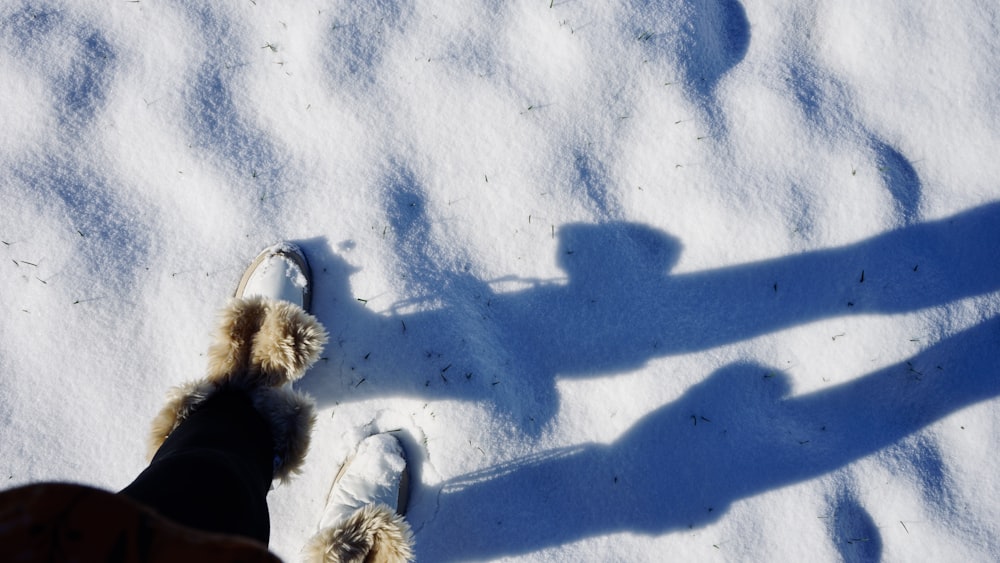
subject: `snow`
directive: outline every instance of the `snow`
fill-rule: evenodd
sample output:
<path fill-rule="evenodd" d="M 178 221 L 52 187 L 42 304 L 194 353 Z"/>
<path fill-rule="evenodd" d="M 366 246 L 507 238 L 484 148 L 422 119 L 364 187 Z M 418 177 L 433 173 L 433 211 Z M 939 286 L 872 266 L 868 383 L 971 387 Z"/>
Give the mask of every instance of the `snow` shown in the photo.
<path fill-rule="evenodd" d="M 321 413 L 303 476 L 270 494 L 273 551 L 291 561 L 314 531 L 335 472 L 365 435 L 397 429 L 409 456 L 414 486 L 409 511 L 419 560 L 983 561 L 1000 559 L 998 461 L 1000 442 L 1000 244 L 1000 68 L 1000 9 L 988 2 L 647 1 L 363 2 L 7 0 L 0 8 L 3 125 L 0 129 L 0 464 L 8 487 L 41 480 L 70 480 L 120 490 L 144 467 L 145 432 L 170 386 L 201 376 L 216 314 L 257 251 L 286 238 L 304 247 L 315 274 L 314 312 L 332 333 L 324 358 L 297 386 L 315 396 Z"/>

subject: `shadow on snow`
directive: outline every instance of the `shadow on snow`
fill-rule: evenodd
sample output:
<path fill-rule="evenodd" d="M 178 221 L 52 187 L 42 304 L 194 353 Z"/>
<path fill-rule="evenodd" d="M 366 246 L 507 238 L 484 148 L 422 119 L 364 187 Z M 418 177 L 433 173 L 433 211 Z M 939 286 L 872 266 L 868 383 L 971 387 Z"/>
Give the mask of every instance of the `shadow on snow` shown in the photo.
<path fill-rule="evenodd" d="M 331 365 L 321 365 L 303 383 L 322 403 L 391 394 L 419 395 L 434 398 L 487 399 L 511 413 L 522 412 L 542 424 L 556 412 L 555 377 L 582 377 L 612 374 L 642 367 L 649 359 L 705 350 L 826 318 L 860 314 L 909 312 L 1000 289 L 1000 248 L 986 242 L 1000 237 L 1000 204 L 989 204 L 945 219 L 908 226 L 850 245 L 704 271 L 670 274 L 682 250 L 679 240 L 661 231 L 633 223 L 571 224 L 559 229 L 558 263 L 568 276 L 563 283 L 509 278 L 526 288 L 505 293 L 465 272 L 442 272 L 425 251 L 406 254 L 420 264 L 407 264 L 408 271 L 426 278 L 418 287 L 437 286 L 438 293 L 377 314 L 351 294 L 348 279 L 353 270 L 320 239 L 303 242 L 317 271 L 316 314 L 323 320 L 334 318 L 328 362 L 344 362 L 342 369 L 356 374 L 342 382 L 328 377 Z M 358 384 L 362 377 L 375 385 Z"/>
<path fill-rule="evenodd" d="M 1000 394 L 996 350 L 1000 340 L 1000 318 L 996 318 L 942 341 L 906 361 L 823 391 L 788 398 L 789 382 L 786 375 L 761 365 L 735 364 L 718 370 L 675 401 L 647 415 L 612 444 L 586 444 L 548 452 L 446 482 L 438 499 L 438 513 L 422 537 L 423 548 L 442 552 L 449 559 L 486 558 L 532 551 L 602 534 L 624 531 L 654 534 L 704 525 L 718 519 L 734 502 L 776 488 L 823 475 L 891 445 L 952 412 Z M 868 514 L 842 498 L 834 525 L 836 539 L 866 538 L 865 555 L 877 557 L 881 542 Z M 439 537 L 447 538 L 448 546 L 429 545 Z M 913 366 L 921 367 L 921 376 L 914 375 Z"/>
<path fill-rule="evenodd" d="M 850 245 L 699 272 L 670 274 L 682 248 L 676 237 L 635 223 L 573 224 L 560 227 L 557 261 L 568 277 L 562 284 L 523 279 L 526 288 L 505 293 L 463 271 L 428 274 L 440 287 L 431 307 L 419 300 L 377 314 L 351 294 L 348 279 L 353 269 L 321 239 L 304 241 L 317 277 L 316 315 L 333 321 L 327 363 L 317 367 L 301 383 L 321 404 L 392 395 L 483 401 L 509 416 L 523 433 L 534 436 L 558 412 L 556 378 L 602 376 L 637 368 L 654 358 L 704 350 L 825 318 L 849 315 L 914 311 L 1000 290 L 1000 247 L 989 243 L 1000 236 L 1000 204 L 992 203 L 944 219 L 904 227 Z M 895 443 L 952 412 L 1000 394 L 995 353 L 1000 335 L 1000 319 L 992 319 L 933 345 L 908 361 L 823 391 L 788 398 L 788 377 L 764 365 L 731 365 L 711 375 L 675 401 L 647 415 L 612 445 L 584 444 L 520 460 L 445 483 L 439 501 L 440 511 L 425 526 L 449 530 L 427 536 L 448 538 L 447 556 L 459 559 L 521 553 L 614 531 L 657 533 L 705 524 L 718 518 L 736 500 L 826 473 Z M 432 268 L 428 254 L 416 252 L 409 257 L 429 263 L 411 265 L 414 273 Z"/>

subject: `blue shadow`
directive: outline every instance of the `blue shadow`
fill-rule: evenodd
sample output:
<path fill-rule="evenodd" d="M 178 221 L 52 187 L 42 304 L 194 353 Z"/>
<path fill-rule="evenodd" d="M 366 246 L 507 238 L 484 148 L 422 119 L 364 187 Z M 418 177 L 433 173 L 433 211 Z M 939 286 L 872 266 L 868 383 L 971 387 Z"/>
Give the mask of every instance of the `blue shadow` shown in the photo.
<path fill-rule="evenodd" d="M 614 532 L 655 534 L 701 526 L 719 519 L 735 501 L 822 475 L 893 444 L 956 410 L 1000 395 L 1000 364 L 996 352 L 1000 337 L 1000 318 L 995 318 L 944 340 L 904 362 L 822 391 L 789 398 L 788 376 L 762 365 L 742 364 L 726 366 L 691 388 L 682 397 L 639 420 L 625 435 L 609 445 L 590 444 L 550 451 L 446 482 L 439 497 L 436 515 L 422 531 L 420 549 L 429 559 L 454 561 L 515 555 Z M 832 533 L 847 561 L 878 561 L 882 540 L 870 516 L 855 502 L 845 499 L 837 504 Z M 913 377 L 913 366 L 927 367 L 921 377 Z"/>
<path fill-rule="evenodd" d="M 346 361 L 377 384 L 344 388 L 357 382 L 324 375 L 322 368 L 304 382 L 321 402 L 397 393 L 444 399 L 486 400 L 532 435 L 558 411 L 555 378 L 600 376 L 638 369 L 651 359 L 705 350 L 826 318 L 874 313 L 889 314 L 910 312 L 1000 290 L 1000 246 L 986 242 L 1000 240 L 1000 203 L 992 203 L 941 220 L 910 225 L 850 245 L 704 271 L 671 274 L 683 248 L 675 237 L 644 225 L 622 222 L 565 225 L 558 230 L 557 262 L 566 274 L 565 280 L 527 280 L 510 277 L 501 281 L 518 281 L 524 289 L 508 292 L 493 291 L 493 284 L 462 271 L 449 271 L 420 246 L 428 241 L 409 239 L 405 258 L 415 286 L 429 294 L 377 313 L 349 293 L 348 267 L 322 240 L 305 243 L 311 258 L 338 275 L 323 274 L 318 278 L 317 315 L 335 320 L 330 330 L 344 334 Z M 426 238 L 420 197 L 400 195 L 398 213 L 413 216 L 393 219 L 401 230 Z M 476 376 L 456 380 L 445 371 Z"/>

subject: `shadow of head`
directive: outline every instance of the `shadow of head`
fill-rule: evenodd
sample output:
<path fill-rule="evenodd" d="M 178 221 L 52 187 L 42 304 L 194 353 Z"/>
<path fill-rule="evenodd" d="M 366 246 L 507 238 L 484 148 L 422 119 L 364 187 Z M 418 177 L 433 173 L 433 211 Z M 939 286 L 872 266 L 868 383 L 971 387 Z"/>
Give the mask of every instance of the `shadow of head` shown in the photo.
<path fill-rule="evenodd" d="M 729 412 L 739 409 L 758 410 L 761 402 L 774 402 L 782 400 L 791 393 L 791 379 L 787 374 L 775 368 L 752 362 L 738 362 L 721 367 L 701 382 L 692 386 L 679 400 L 701 406 L 711 405 L 715 409 Z"/>
<path fill-rule="evenodd" d="M 622 278 L 642 278 L 663 276 L 678 262 L 682 246 L 678 239 L 664 232 L 641 224 L 622 222 L 596 224 L 573 223 L 560 228 L 556 262 L 568 275 L 571 283 L 594 283 L 601 279 L 613 279 L 617 285 Z"/>

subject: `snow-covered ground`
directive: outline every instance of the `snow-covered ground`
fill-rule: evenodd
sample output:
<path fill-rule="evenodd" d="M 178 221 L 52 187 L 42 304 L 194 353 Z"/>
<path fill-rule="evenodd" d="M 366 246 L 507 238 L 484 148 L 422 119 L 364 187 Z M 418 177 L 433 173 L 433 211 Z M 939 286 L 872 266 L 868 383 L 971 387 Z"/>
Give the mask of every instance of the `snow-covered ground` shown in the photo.
<path fill-rule="evenodd" d="M 313 449 L 301 479 L 271 492 L 272 550 L 291 561 L 316 525 L 333 475 L 362 436 L 380 430 L 401 430 L 416 481 L 409 515 L 422 561 L 501 559 L 662 561 L 987 561 L 1000 559 L 1000 361 L 1000 10 L 994 2 L 745 0 L 585 1 L 40 1 L 4 0 L 0 6 L 0 477 L 9 486 L 53 478 L 121 489 L 144 467 L 145 433 L 169 386 L 201 376 L 215 317 L 249 260 L 263 247 L 285 238 L 302 244 L 316 270 L 314 311 L 332 334 L 324 359 L 300 383 L 321 405 Z"/>

